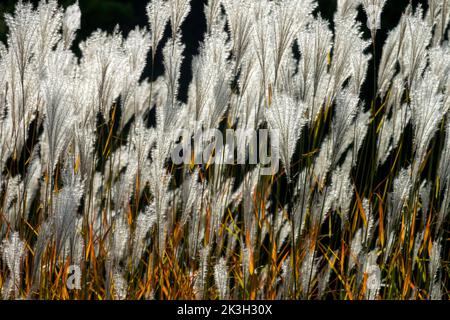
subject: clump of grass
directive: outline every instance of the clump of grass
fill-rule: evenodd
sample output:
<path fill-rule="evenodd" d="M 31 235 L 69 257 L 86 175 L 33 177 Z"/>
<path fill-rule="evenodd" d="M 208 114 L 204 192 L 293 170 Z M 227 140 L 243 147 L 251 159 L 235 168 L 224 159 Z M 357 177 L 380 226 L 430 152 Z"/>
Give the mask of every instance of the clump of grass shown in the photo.
<path fill-rule="evenodd" d="M 63 10 L 55 0 L 41 1 L 37 7 L 19 1 L 14 13 L 4 16 L 9 30 L 7 44 L 0 43 L 0 286 L 3 299 L 449 299 L 450 125 L 450 51 L 448 39 L 449 14 L 446 0 L 431 1 L 427 11 L 409 6 L 383 45 L 375 42 L 385 1 L 361 1 L 368 20 L 367 28 L 356 19 L 360 2 L 339 0 L 332 31 L 328 21 L 314 15 L 315 0 L 253 1 L 209 0 L 204 8 L 207 31 L 192 64 L 192 75 L 186 103 L 179 99 L 181 69 L 185 59 L 181 28 L 191 8 L 188 0 L 153 0 L 148 4 L 149 30 L 136 28 L 125 39 L 117 29 L 111 35 L 98 30 L 80 45 L 81 60 L 70 50 L 81 20 L 77 3 Z M 228 128 L 245 134 L 236 138 L 242 149 L 237 152 L 247 160 L 253 131 L 263 129 L 279 133 L 278 145 L 272 144 L 280 154 L 280 170 L 264 176 L 262 164 L 223 163 L 212 159 L 226 159 L 228 151 L 216 147 L 202 164 L 196 160 L 201 151 L 195 143 L 189 163 L 175 164 L 170 154 L 180 141 L 172 134 L 182 128 L 191 134 L 180 139 L 185 143 L 196 141 L 196 132 L 208 128 L 225 135 Z M 147 61 L 154 65 L 161 44 L 165 73 L 157 79 L 140 79 Z M 374 97 L 365 102 L 362 93 L 370 65 L 374 67 Z M 378 49 L 382 52 L 379 64 L 372 62 Z M 160 44 L 167 27 L 171 37 Z M 368 29 L 372 38 L 364 39 L 363 29 Z"/>

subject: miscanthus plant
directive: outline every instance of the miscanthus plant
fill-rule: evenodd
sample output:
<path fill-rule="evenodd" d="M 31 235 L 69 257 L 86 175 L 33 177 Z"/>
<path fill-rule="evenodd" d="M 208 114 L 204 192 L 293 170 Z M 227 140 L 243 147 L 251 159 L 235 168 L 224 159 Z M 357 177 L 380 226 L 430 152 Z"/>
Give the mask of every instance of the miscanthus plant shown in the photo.
<path fill-rule="evenodd" d="M 192 58 L 192 74 L 186 101 L 180 100 L 180 75 L 185 59 L 182 26 L 191 9 L 189 0 L 153 0 L 147 5 L 148 28 L 136 28 L 125 38 L 117 29 L 111 34 L 98 30 L 79 45 L 81 55 L 77 57 L 72 50 L 81 15 L 77 2 L 63 10 L 55 0 L 42 1 L 35 7 L 21 0 L 4 18 L 9 29 L 6 43 L 0 43 L 0 286 L 2 299 L 425 299 L 449 299 L 450 295 L 449 220 L 450 204 L 450 56 L 449 35 L 450 3 L 446 0 L 430 0 L 427 10 L 409 5 L 383 44 L 376 41 L 386 0 L 339 0 L 332 25 L 317 14 L 314 0 L 208 0 L 203 9 L 207 26 L 197 54 Z M 261 175 L 262 165 L 193 161 L 199 151 L 195 145 L 192 160 L 176 166 L 170 153 L 180 140 L 172 134 L 182 127 L 193 133 L 182 141 L 196 140 L 195 132 L 202 129 L 233 130 L 246 133 L 264 129 L 278 133 L 277 143 L 272 143 L 280 157 L 279 170 L 271 175 Z M 144 67 L 162 63 L 165 71 L 160 77 L 142 78 Z M 374 96 L 369 100 L 362 90 L 373 67 Z M 235 134 L 235 140 L 247 147 L 255 136 Z M 215 158 L 232 151 L 212 147 Z M 357 21 L 358 10 L 364 10 L 367 23 Z M 382 57 L 374 65 L 374 53 Z"/>

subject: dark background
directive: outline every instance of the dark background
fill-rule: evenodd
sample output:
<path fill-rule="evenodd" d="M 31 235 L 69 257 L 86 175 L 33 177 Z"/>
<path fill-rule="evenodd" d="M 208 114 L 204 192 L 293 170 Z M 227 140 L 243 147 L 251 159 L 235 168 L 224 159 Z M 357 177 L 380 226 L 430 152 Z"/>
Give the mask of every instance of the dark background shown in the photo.
<path fill-rule="evenodd" d="M 127 1 L 113 0 L 79 0 L 81 12 L 81 30 L 78 31 L 76 40 L 73 49 L 79 55 L 78 43 L 86 38 L 94 31 L 99 28 L 111 32 L 117 24 L 125 35 L 137 26 L 147 27 L 146 6 L 150 0 L 131 0 Z M 186 46 L 185 53 L 185 60 L 182 66 L 180 96 L 180 100 L 186 100 L 187 88 L 191 75 L 191 60 L 193 55 L 197 54 L 199 44 L 203 39 L 203 34 L 206 28 L 203 7 L 206 0 L 191 0 L 191 12 L 182 26 L 183 40 Z M 419 2 L 426 10 L 427 6 L 427 0 L 388 0 L 382 16 L 382 29 L 378 32 L 376 41 L 377 45 L 376 61 L 378 64 L 381 53 L 381 47 L 385 40 L 388 31 L 397 25 L 402 13 L 410 2 L 415 8 Z M 0 0 L 0 41 L 6 42 L 7 29 L 3 17 L 5 12 L 13 12 L 17 0 Z M 332 23 L 333 15 L 336 9 L 337 0 L 318 0 L 318 8 L 314 14 L 320 15 Z M 373 67 L 369 65 L 367 80 L 363 89 L 363 98 L 370 100 L 373 96 Z M 168 37 L 168 31 L 159 46 L 153 73 L 155 78 L 163 73 L 161 50 Z M 63 7 L 73 4 L 76 0 L 58 0 Z M 150 77 L 151 66 L 147 64 L 143 77 Z M 363 21 L 367 18 L 360 7 L 358 19 Z M 363 23 L 363 30 L 368 40 L 370 35 L 365 23 Z M 30 1 L 37 5 L 39 0 Z"/>
<path fill-rule="evenodd" d="M 126 33 L 135 27 L 135 25 L 146 26 L 146 14 L 145 10 L 146 4 L 151 0 L 130 0 L 126 1 L 114 0 L 79 0 L 82 16 L 81 38 L 84 38 L 97 28 L 105 30 L 112 30 L 116 24 L 119 24 L 122 30 Z M 383 29 L 389 29 L 396 24 L 400 15 L 410 0 L 388 0 L 383 15 Z M 330 20 L 336 7 L 337 0 L 318 0 L 320 13 L 326 18 Z M 15 4 L 18 0 L 0 0 L 0 13 L 8 12 L 12 12 Z M 5 38 L 6 27 L 2 17 L 0 23 L 0 36 L 3 42 Z M 59 0 L 58 2 L 65 7 L 75 2 L 75 0 Z M 198 9 L 198 5 L 204 3 L 204 0 L 192 0 L 192 5 Z M 185 25 L 192 33 L 196 33 L 195 24 L 189 26 Z M 426 4 L 426 0 L 419 1 L 415 0 L 411 2 L 415 5 L 419 2 Z M 200 19 L 201 12 L 197 11 L 193 13 Z M 35 4 L 40 1 L 35 0 L 31 0 Z"/>

